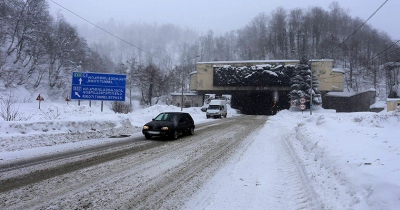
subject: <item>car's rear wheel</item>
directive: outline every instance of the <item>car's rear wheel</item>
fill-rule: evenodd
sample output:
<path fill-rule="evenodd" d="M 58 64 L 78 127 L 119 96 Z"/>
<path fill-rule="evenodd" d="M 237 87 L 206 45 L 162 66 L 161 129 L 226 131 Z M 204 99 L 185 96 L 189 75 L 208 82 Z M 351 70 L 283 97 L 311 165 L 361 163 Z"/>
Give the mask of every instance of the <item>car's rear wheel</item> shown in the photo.
<path fill-rule="evenodd" d="M 147 139 L 151 139 L 152 136 L 149 134 L 145 134 L 145 138 Z"/>

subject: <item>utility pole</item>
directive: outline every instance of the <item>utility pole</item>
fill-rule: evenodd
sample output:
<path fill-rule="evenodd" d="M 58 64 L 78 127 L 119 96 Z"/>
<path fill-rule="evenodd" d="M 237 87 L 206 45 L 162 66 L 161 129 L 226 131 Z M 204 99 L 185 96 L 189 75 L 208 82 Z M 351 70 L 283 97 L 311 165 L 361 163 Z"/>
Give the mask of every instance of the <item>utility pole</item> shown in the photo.
<path fill-rule="evenodd" d="M 183 103 L 184 99 L 183 101 L 184 95 L 183 91 L 184 93 L 183 89 L 184 87 L 183 80 L 184 80 L 183 76 L 183 72 L 182 71 L 182 75 L 181 90 L 181 111 L 183 111 Z"/>
<path fill-rule="evenodd" d="M 184 96 L 184 92 L 183 94 L 184 90 L 183 91 L 184 87 L 184 77 L 183 70 L 183 66 L 181 65 L 182 82 L 181 83 L 181 111 L 183 111 L 183 105 L 184 99 L 183 101 Z M 198 58 L 199 56 L 200 55 L 196 55 L 196 57 L 185 59 L 187 60 L 182 61 L 183 64 L 184 62 L 189 60 Z"/>
<path fill-rule="evenodd" d="M 312 96 L 313 89 L 312 82 L 313 84 L 313 79 L 312 66 L 312 62 L 311 60 L 310 67 L 311 74 L 310 87 L 311 85 L 310 92 L 310 115 L 312 115 L 312 106 L 313 94 Z"/>

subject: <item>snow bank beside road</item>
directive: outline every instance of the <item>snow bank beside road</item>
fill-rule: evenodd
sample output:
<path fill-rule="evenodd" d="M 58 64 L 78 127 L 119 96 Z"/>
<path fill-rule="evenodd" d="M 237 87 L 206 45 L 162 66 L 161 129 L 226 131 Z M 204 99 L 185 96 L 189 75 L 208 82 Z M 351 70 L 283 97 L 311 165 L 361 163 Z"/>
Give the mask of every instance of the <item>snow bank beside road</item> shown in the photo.
<path fill-rule="evenodd" d="M 325 203 L 327 209 L 394 209 L 400 206 L 400 157 L 400 112 L 380 113 L 337 113 L 333 114 L 318 112 L 311 116 L 287 111 L 283 111 L 276 116 L 270 118 L 270 126 L 289 126 L 296 130 L 288 141 L 301 162 L 305 167 L 314 189 Z"/>
<path fill-rule="evenodd" d="M 0 152 L 10 151 L 14 151 L 51 146 L 59 145 L 92 139 L 107 138 L 113 136 L 130 135 L 135 132 L 139 132 L 140 128 L 132 126 L 129 119 L 123 119 L 121 120 L 100 120 L 92 121 L 94 120 L 80 121 L 57 121 L 57 120 L 33 122 L 16 122 L 0 123 L 0 128 L 2 135 L 0 138 Z"/>
<path fill-rule="evenodd" d="M 227 209 L 295 209 L 299 208 L 310 209 L 397 209 L 400 205 L 400 143 L 400 112 L 364 113 L 336 113 L 330 110 L 315 110 L 311 116 L 308 112 L 293 112 L 285 110 L 280 112 L 275 116 L 270 116 L 258 135 L 251 136 L 252 143 L 243 147 L 244 151 L 235 157 L 197 195 L 194 200 L 187 203 L 187 209 L 192 209 L 198 206 L 211 209 L 223 207 Z M 290 185 L 293 181 L 297 183 L 299 174 L 303 183 L 301 187 Z M 286 163 L 293 162 L 298 162 L 296 169 Z M 294 196 L 284 192 L 294 192 Z M 288 147 L 278 146 L 283 143 Z"/>

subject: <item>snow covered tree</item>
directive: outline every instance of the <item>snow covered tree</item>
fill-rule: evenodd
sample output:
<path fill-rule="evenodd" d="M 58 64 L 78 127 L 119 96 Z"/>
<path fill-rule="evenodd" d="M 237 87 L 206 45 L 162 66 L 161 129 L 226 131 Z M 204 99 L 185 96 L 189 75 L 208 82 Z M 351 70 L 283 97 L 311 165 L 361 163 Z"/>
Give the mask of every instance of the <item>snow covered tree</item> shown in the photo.
<path fill-rule="evenodd" d="M 312 105 L 321 105 L 322 101 L 319 89 L 318 91 L 319 84 L 316 78 L 312 73 L 309 65 L 306 58 L 302 58 L 300 62 L 295 68 L 294 72 L 294 76 L 291 77 L 290 83 L 292 90 L 289 94 L 290 101 L 296 101 L 296 106 L 300 104 L 299 98 L 305 98 L 309 106 L 310 102 L 311 84 L 312 82 Z"/>
<path fill-rule="evenodd" d="M 20 0 L 11 0 L 7 1 L 0 1 L 0 26 L 0 52 L 1 56 L 0 67 L 0 77 L 5 82 L 5 86 L 9 87 L 13 85 L 21 85 L 26 84 L 29 78 L 43 65 L 45 54 L 44 45 L 45 41 L 44 37 L 48 34 L 48 30 L 52 19 L 48 11 L 48 3 L 44 0 L 28 0 L 24 1 Z"/>
<path fill-rule="evenodd" d="M 322 100 L 321 93 L 318 88 L 319 88 L 319 83 L 314 73 L 312 75 L 312 104 L 315 105 L 322 105 Z M 310 68 L 310 74 L 312 70 Z"/>
<path fill-rule="evenodd" d="M 306 95 L 306 94 L 303 88 L 305 84 L 305 80 L 303 76 L 299 73 L 302 71 L 304 71 L 304 69 L 308 69 L 307 65 L 305 64 L 300 63 L 295 67 L 293 77 L 291 77 L 290 82 L 290 83 L 292 90 L 289 95 L 290 97 L 290 101 L 296 101 L 296 106 L 300 105 L 300 103 L 299 99 L 304 97 L 305 99 Z"/>

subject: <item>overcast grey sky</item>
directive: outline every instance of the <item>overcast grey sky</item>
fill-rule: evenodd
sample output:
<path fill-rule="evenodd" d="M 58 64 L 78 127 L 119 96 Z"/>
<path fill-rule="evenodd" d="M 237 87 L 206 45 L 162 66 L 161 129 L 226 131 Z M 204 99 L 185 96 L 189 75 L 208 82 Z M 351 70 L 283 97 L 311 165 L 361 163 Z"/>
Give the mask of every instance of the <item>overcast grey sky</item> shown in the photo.
<path fill-rule="evenodd" d="M 84 24 L 84 21 L 57 5 L 53 1 L 67 8 L 77 14 L 94 23 L 105 22 L 112 18 L 118 22 L 130 23 L 132 22 L 155 23 L 162 24 L 169 23 L 200 32 L 206 32 L 210 29 L 214 31 L 217 35 L 221 35 L 227 31 L 234 30 L 244 27 L 247 24 L 258 14 L 262 12 L 268 14 L 280 6 L 288 10 L 295 8 L 307 8 L 311 6 L 319 6 L 329 11 L 329 5 L 334 1 L 324 0 L 49 0 L 50 10 L 54 17 L 58 11 L 72 24 L 78 26 Z M 400 39 L 400 0 L 389 0 L 376 14 L 368 23 L 374 27 L 389 34 L 395 40 Z M 365 20 L 371 15 L 386 1 L 384 0 L 336 0 L 342 8 L 349 9 L 352 17 L 358 17 Z"/>

